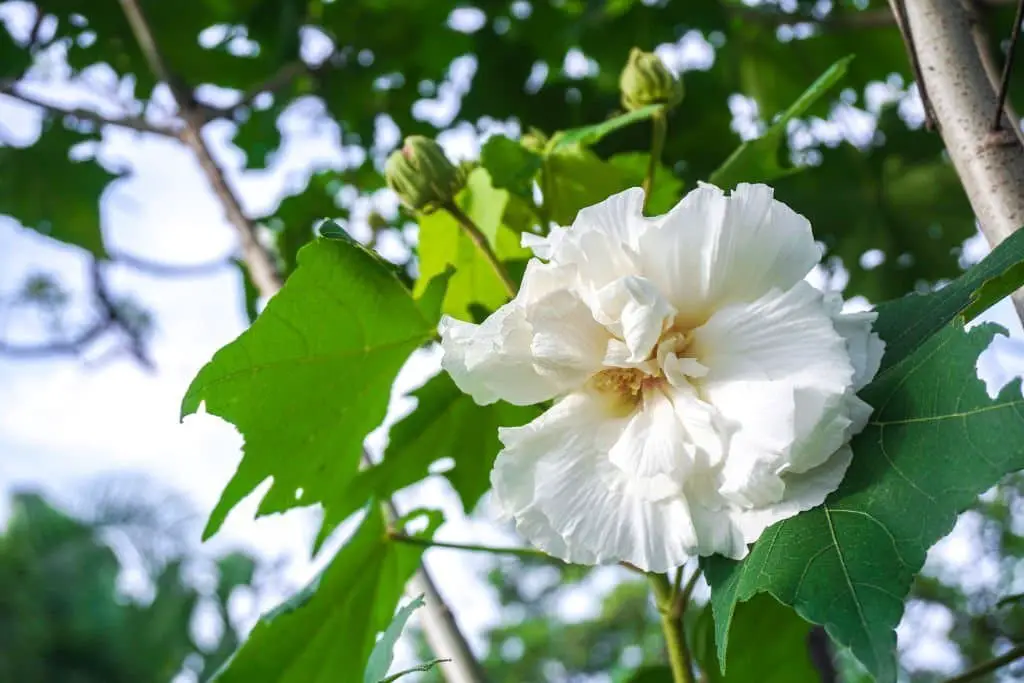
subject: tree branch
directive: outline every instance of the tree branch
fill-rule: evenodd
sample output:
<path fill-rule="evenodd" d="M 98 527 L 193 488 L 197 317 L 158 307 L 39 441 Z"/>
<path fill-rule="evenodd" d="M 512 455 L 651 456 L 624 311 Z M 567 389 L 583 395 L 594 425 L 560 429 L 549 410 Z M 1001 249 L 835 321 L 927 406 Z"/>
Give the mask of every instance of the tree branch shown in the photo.
<path fill-rule="evenodd" d="M 0 88 L 0 94 L 62 116 L 70 116 L 101 125 L 111 125 L 135 130 L 141 132 L 177 139 L 181 138 L 180 132 L 173 128 L 147 122 L 143 117 L 106 117 L 94 111 L 79 107 L 65 108 L 56 104 L 50 103 L 35 96 L 22 92 L 17 83 L 9 83 Z"/>
<path fill-rule="evenodd" d="M 947 680 L 946 683 L 965 683 L 980 679 L 990 673 L 1019 659 L 1024 658 L 1024 644 L 1018 644 L 1002 655 L 979 665 L 971 670 Z"/>
<path fill-rule="evenodd" d="M 129 254 L 124 252 L 108 250 L 111 260 L 116 263 L 125 265 L 146 274 L 162 277 L 196 277 L 214 274 L 235 264 L 232 256 L 228 256 L 207 262 L 191 264 L 173 264 L 154 261 Z"/>
<path fill-rule="evenodd" d="M 991 8 L 978 0 L 974 0 L 965 5 L 971 25 L 971 34 L 980 57 L 985 71 L 993 90 L 999 89 L 1003 78 L 1008 72 L 1009 62 L 1005 63 L 1003 76 L 1000 68 L 995 59 L 991 41 L 987 32 L 984 20 L 984 13 L 988 12 Z M 1018 123 L 1022 120 L 1009 100 L 1002 100 L 999 106 L 1012 123 L 1016 123 L 1011 127 L 1021 144 L 1024 145 L 1024 133 Z M 999 120 L 994 111 L 992 117 Z"/>
<path fill-rule="evenodd" d="M 904 0 L 909 30 L 915 36 L 914 47 L 939 131 L 977 217 L 981 231 L 993 249 L 1024 223 L 1024 150 L 1009 129 L 1015 122 L 1004 121 L 1004 130 L 992 133 L 992 113 L 997 109 L 997 99 L 975 45 L 969 13 L 962 0 Z M 1019 316 L 1024 320 L 1024 301 L 1019 292 L 1014 297 Z"/>
<path fill-rule="evenodd" d="M 281 288 L 282 280 L 273 257 L 259 244 L 254 223 L 249 220 L 201 134 L 203 118 L 194 105 L 192 94 L 177 75 L 171 71 L 158 46 L 143 12 L 137 0 L 120 0 L 120 4 L 149 67 L 159 79 L 168 85 L 177 104 L 184 123 L 182 139 L 193 150 L 202 169 L 223 207 L 240 240 L 243 256 L 254 284 L 267 297 Z"/>

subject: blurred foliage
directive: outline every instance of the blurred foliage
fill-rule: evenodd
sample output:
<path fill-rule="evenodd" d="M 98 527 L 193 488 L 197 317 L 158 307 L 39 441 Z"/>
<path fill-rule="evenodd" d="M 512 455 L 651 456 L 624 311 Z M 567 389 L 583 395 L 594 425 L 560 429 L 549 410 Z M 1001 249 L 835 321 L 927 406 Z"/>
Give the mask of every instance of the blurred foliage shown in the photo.
<path fill-rule="evenodd" d="M 415 247 L 414 234 L 383 193 L 382 160 L 396 140 L 380 131 L 432 135 L 460 126 L 482 136 L 496 128 L 546 133 L 608 121 L 621 112 L 617 79 L 631 47 L 699 46 L 705 56 L 684 63 L 685 101 L 669 115 L 669 134 L 651 207 L 660 211 L 722 164 L 744 137 L 764 132 L 831 63 L 855 55 L 837 89 L 787 125 L 779 164 L 816 167 L 775 180 L 777 196 L 808 217 L 832 260 L 850 273 L 846 294 L 886 300 L 959 274 L 959 245 L 975 231 L 971 211 L 937 135 L 922 128 L 905 104 L 910 70 L 900 36 L 882 0 L 791 1 L 750 6 L 735 0 L 476 0 L 194 0 L 184 12 L 174 2 L 142 1 L 170 69 L 193 99 L 185 104 L 207 120 L 234 123 L 232 139 L 249 170 L 272 167 L 284 142 L 281 114 L 338 129 L 345 154 L 307 179 L 260 220 L 287 275 L 321 219 L 333 218 L 355 235 L 390 236 Z M 170 561 L 152 578 L 159 591 L 150 606 L 122 601 L 116 591 L 117 558 L 90 528 L 30 496 L 21 496 L 0 544 L 0 586 L 20 586 L 0 591 L 0 645 L 13 654 L 0 658 L 0 681 L 164 681 L 196 648 L 186 624 L 199 596 L 179 583 L 181 565 Z M 597 617 L 565 621 L 554 607 L 566 576 L 551 577 L 552 568 L 502 566 L 490 578 L 506 610 L 491 634 L 488 667 L 498 681 L 578 680 L 608 667 L 622 681 L 640 664 L 661 662 L 660 636 L 642 584 L 623 583 L 609 593 Z M 116 0 L 48 0 L 39 3 L 0 2 L 5 15 L 29 19 L 0 27 L 0 93 L 40 92 L 57 80 L 53 62 L 65 60 L 72 77 L 89 88 L 84 72 L 109 69 L 118 86 L 93 94 L 107 101 L 102 113 L 161 110 L 167 99 L 153 98 L 156 84 Z M 100 259 L 115 258 L 104 239 L 100 199 L 123 172 L 93 154 L 100 133 L 91 117 L 68 112 L 46 112 L 38 141 L 16 145 L 0 126 L 0 214 Z M 503 215 L 492 220 L 495 241 L 529 229 L 538 208 L 567 224 L 579 208 L 639 181 L 646 167 L 649 123 L 612 131 L 589 149 L 574 145 L 543 152 L 508 141 L 487 144 L 481 161 L 495 180 L 489 191 L 507 195 Z M 966 589 L 955 581 L 923 576 L 915 586 L 915 601 L 939 605 L 953 615 L 950 635 L 966 666 L 989 658 L 997 646 L 1022 639 L 1024 600 L 1005 594 L 1018 579 L 1020 480 L 1018 476 L 979 501 L 974 514 L 980 521 L 986 559 L 999 575 L 981 589 Z M 983 17 L 993 36 L 1004 35 L 1012 17 L 1011 3 L 985 3 Z M 25 287 L 24 296 L 51 303 L 64 300 L 59 283 L 38 281 Z M 203 674 L 235 647 L 233 630 L 227 629 Z M 529 179 L 540 171 L 547 207 L 533 207 Z M 208 93 L 238 92 L 236 105 L 214 104 Z M 465 297 L 445 301 L 450 310 L 471 311 L 476 303 Z M 1012 98 L 1024 98 L 1024 69 L 1016 70 Z M 404 265 L 413 277 L 423 266 L 412 249 Z M 256 291 L 245 288 L 248 315 L 256 317 Z M 570 59 L 587 64 L 584 73 L 563 68 Z M 425 270 L 440 273 L 450 258 L 439 258 Z M 235 580 L 245 584 L 244 559 Z M 153 322 L 135 314 L 142 329 Z M 910 680 L 936 680 L 925 672 Z"/>
<path fill-rule="evenodd" d="M 228 603 L 237 588 L 251 585 L 256 565 L 252 558 L 239 552 L 204 561 L 210 566 L 196 568 L 200 559 L 175 551 L 155 551 L 156 540 L 173 534 L 155 522 L 161 518 L 141 500 L 118 508 L 118 513 L 111 516 L 109 507 L 98 519 L 79 519 L 59 510 L 37 493 L 21 492 L 11 496 L 11 515 L 0 537 L 0 680 L 46 683 L 167 683 L 182 671 L 191 671 L 199 681 L 207 681 L 238 645 L 242 636 L 228 615 Z M 125 571 L 134 572 L 132 582 L 144 581 L 152 595 L 144 600 L 129 598 L 121 588 Z M 217 573 L 211 591 L 200 591 L 191 579 L 198 569 Z M 197 639 L 196 619 L 202 610 L 204 632 L 218 634 Z M 137 560 L 128 568 L 112 548 L 117 547 Z M 110 544 L 111 535 L 129 541 L 127 545 Z"/>
<path fill-rule="evenodd" d="M 828 133 L 821 118 L 787 125 L 794 160 L 821 168 L 778 180 L 778 196 L 811 218 L 817 235 L 851 272 L 847 292 L 880 301 L 956 274 L 958 245 L 974 231 L 970 211 L 937 135 L 907 124 L 889 110 L 872 135 L 881 90 L 898 100 L 909 77 L 906 55 L 886 3 L 876 0 L 767 2 L 753 7 L 730 0 L 602 0 L 480 0 L 473 4 L 427 0 L 243 0 L 198 0 L 186 14 L 155 0 L 141 2 L 170 67 L 203 118 L 236 122 L 234 142 L 253 170 L 272 165 L 282 144 L 281 114 L 338 126 L 346 154 L 262 219 L 274 236 L 285 273 L 293 267 L 295 253 L 324 216 L 364 225 L 352 208 L 384 187 L 379 173 L 384 155 L 397 140 L 380 132 L 394 123 L 401 135 L 428 134 L 469 122 L 476 133 L 487 133 L 497 121 L 548 133 L 603 121 L 620 112 L 618 77 L 632 46 L 686 45 L 690 60 L 683 62 L 686 100 L 671 113 L 665 159 L 686 188 L 707 177 L 738 145 L 740 128 L 765 130 L 771 119 L 793 103 L 815 78 L 842 57 L 855 56 L 841 84 L 844 97 L 819 100 L 804 116 L 832 117 Z M 31 32 L 0 33 L 4 90 L 46 86 L 53 78 L 52 59 L 65 59 L 74 78 L 104 63 L 120 81 L 111 105 L 131 113 L 151 99 L 155 83 L 116 1 L 46 0 Z M 87 118 L 50 113 L 35 145 L 0 149 L 12 177 L 0 192 L 0 211 L 48 235 L 105 257 L 98 208 L 99 195 L 117 176 L 91 160 L 63 156 L 97 129 Z M 550 164 L 595 164 L 616 154 L 641 152 L 648 146 L 646 124 L 610 133 L 596 145 L 597 157 L 551 155 Z M 737 93 L 753 98 L 759 115 L 745 123 L 734 114 Z M 236 106 L 212 105 L 207 85 L 242 93 Z M 587 193 L 552 215 L 563 224 L 593 198 Z M 1007 26 L 1009 8 L 992 6 L 984 17 L 996 26 Z M 884 260 L 861 263 L 863 253 L 879 249 Z M 502 181 L 514 192 L 524 192 L 511 175 Z M 522 212 L 522 206 L 509 201 L 507 213 Z M 636 173 L 624 176 L 622 185 L 637 183 Z M 615 186 L 590 189 L 602 197 Z"/>

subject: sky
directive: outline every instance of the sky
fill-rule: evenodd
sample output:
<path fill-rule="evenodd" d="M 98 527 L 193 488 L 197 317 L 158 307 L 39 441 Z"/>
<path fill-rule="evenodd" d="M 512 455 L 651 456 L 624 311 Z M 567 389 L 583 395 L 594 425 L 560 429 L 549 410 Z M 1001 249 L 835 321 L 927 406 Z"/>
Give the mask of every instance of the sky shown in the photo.
<path fill-rule="evenodd" d="M 155 371 L 148 371 L 125 356 L 111 358 L 103 348 L 79 357 L 16 361 L 0 356 L 0 494 L 30 486 L 71 505 L 98 476 L 115 473 L 144 475 L 158 486 L 185 495 L 194 510 L 195 537 L 240 459 L 241 438 L 230 425 L 205 414 L 178 421 L 181 396 L 199 368 L 245 328 L 240 278 L 232 268 L 193 278 L 153 277 L 117 265 L 108 271 L 115 292 L 131 296 L 152 312 L 157 325 L 150 344 Z M 107 248 L 161 263 L 183 265 L 215 261 L 234 251 L 235 237 L 190 151 L 174 141 L 108 127 L 93 152 L 106 167 L 128 172 L 105 191 L 100 209 Z M 337 127 L 321 115 L 314 99 L 299 102 L 281 121 L 287 145 L 268 171 L 242 171 L 242 155 L 230 142 L 231 124 L 209 124 L 204 133 L 249 216 L 269 214 L 283 195 L 301 188 L 312 171 L 337 167 L 350 153 L 340 148 Z M 244 623 L 313 576 L 319 565 L 309 560 L 309 547 L 317 516 L 314 510 L 300 510 L 253 520 L 261 489 L 233 511 L 219 534 L 203 548 L 208 554 L 239 546 L 285 563 L 284 582 L 262 596 L 261 603 L 239 607 L 237 617 Z M 30 273 L 52 273 L 84 304 L 87 260 L 76 249 L 62 246 L 0 216 L 0 337 L 8 341 L 37 339 L 46 334 L 45 321 L 11 308 L 10 299 Z M 480 631 L 495 619 L 497 604 L 478 576 L 483 559 L 439 550 L 429 552 L 429 564 L 462 625 L 480 648 Z M 489 520 L 487 505 L 476 519 L 465 518 L 444 479 L 434 477 L 400 495 L 403 510 L 426 501 L 445 510 L 448 520 L 437 536 L 442 540 L 512 545 L 522 542 Z M 1011 337 L 999 338 L 979 362 L 979 372 L 992 392 L 1024 368 L 1024 335 L 1010 305 L 1004 301 L 985 315 L 1011 329 Z M 110 104 L 91 93 L 116 86 L 109 71 L 98 67 L 74 82 L 61 78 L 29 89 L 52 102 Z M 933 554 L 932 564 L 953 572 L 971 567 L 972 581 L 991 580 L 993 568 L 975 566 L 969 518 Z M 40 115 L 34 108 L 0 95 L 0 139 L 4 144 L 29 145 L 39 133 Z M 413 407 L 403 396 L 437 370 L 437 351 L 418 352 L 399 376 L 386 426 Z M 608 590 L 621 575 L 611 569 L 568 598 L 561 608 L 566 615 L 580 617 L 594 611 L 593 593 Z M 692 35 L 659 51 L 674 68 L 699 68 L 709 60 L 701 39 Z M 449 88 L 423 114 L 445 119 L 472 72 L 472 62 L 456 63 Z M 816 135 L 865 135 L 865 114 L 851 107 L 838 115 L 839 122 L 814 124 Z M 479 147 L 472 125 L 460 124 L 442 138 L 453 157 L 473 156 Z M 942 615 L 909 613 L 907 624 L 917 631 L 943 632 Z M 933 644 L 913 655 L 945 667 L 956 665 L 950 653 Z M 731 104 L 739 125 L 749 136 L 754 113 L 741 97 Z M 584 75 L 590 67 L 582 53 L 566 58 L 566 73 Z M 987 251 L 982 239 L 974 237 L 965 247 L 966 260 L 975 261 Z M 0 16 L 17 30 L 25 18 L 10 10 Z M 368 440 L 374 451 L 383 446 L 386 429 L 379 429 Z M 398 136 L 382 122 L 382 144 L 393 144 Z M 393 240 L 382 247 L 397 257 L 405 247 Z M 351 227 L 355 236 L 366 238 L 358 218 Z M 307 50 L 316 58 L 316 37 L 307 40 Z M 882 85 L 874 97 L 881 103 L 888 91 Z M 210 90 L 207 97 L 233 97 Z M 397 664 L 412 656 L 406 650 Z"/>

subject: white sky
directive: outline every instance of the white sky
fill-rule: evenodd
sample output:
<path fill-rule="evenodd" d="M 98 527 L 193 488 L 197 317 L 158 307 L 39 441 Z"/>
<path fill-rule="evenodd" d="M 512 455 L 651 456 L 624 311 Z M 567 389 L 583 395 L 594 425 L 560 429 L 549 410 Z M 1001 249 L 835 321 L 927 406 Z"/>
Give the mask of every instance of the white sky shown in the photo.
<path fill-rule="evenodd" d="M 98 473 L 147 473 L 158 483 L 186 493 L 197 509 L 196 535 L 239 459 L 240 439 L 231 426 L 205 414 L 178 423 L 179 401 L 192 377 L 219 347 L 236 337 L 245 327 L 239 276 L 232 270 L 193 279 L 154 278 L 121 268 L 111 280 L 117 292 L 134 296 L 153 313 L 158 326 L 150 347 L 158 370 L 150 375 L 127 358 L 96 363 L 96 357 L 17 362 L 0 357 L 0 490 L 34 486 L 67 501 Z M 177 142 L 108 128 L 97 153 L 104 164 L 131 172 L 109 188 L 102 201 L 103 230 L 109 247 L 158 262 L 186 264 L 212 261 L 232 251 L 235 238 L 192 155 Z M 271 171 L 242 172 L 240 153 L 228 143 L 228 124 L 209 125 L 205 133 L 250 216 L 271 211 L 283 193 L 300 188 L 311 171 L 336 165 L 343 156 L 333 124 L 308 125 L 309 115 L 287 117 L 288 144 Z M 241 545 L 289 561 L 288 582 L 297 587 L 313 574 L 307 554 L 315 515 L 303 510 L 253 521 L 258 492 L 232 513 L 210 549 Z M 0 217 L 0 298 L 15 292 L 29 273 L 51 272 L 82 297 L 86 261 L 76 250 L 63 247 Z M 431 567 L 463 626 L 474 635 L 495 618 L 496 603 L 477 576 L 480 558 L 445 551 L 431 551 Z M 485 520 L 468 521 L 461 515 L 446 483 L 435 477 L 402 496 L 406 510 L 416 501 L 442 506 L 450 519 L 438 536 L 446 540 L 516 545 L 519 541 Z M 987 315 L 1015 331 L 1015 339 L 1001 339 L 981 361 L 982 374 L 999 386 L 1023 367 L 1024 342 L 1011 307 L 1005 301 Z M 30 108 L 0 95 L 0 140 L 28 144 L 38 134 L 39 114 Z M 942 564 L 966 569 L 974 561 L 969 529 L 942 542 Z M 673 50 L 661 49 L 675 68 L 707 62 L 698 40 L 690 34 Z M 396 396 L 417 385 L 436 368 L 436 354 L 425 353 L 405 370 L 396 386 Z M 39 321 L 6 315 L 0 307 L 0 332 L 7 340 L 39 333 Z M 464 125 L 444 138 L 458 157 L 475 153 L 476 141 Z M 37 88 L 35 93 L 55 101 L 74 102 L 83 96 L 80 88 L 67 84 Z M 567 613 L 581 616 L 593 610 L 593 601 L 578 593 L 563 606 Z M 954 665 L 949 653 L 932 647 L 921 652 L 922 661 Z M 589 67 L 581 53 L 566 59 L 566 72 L 584 74 Z M 618 574 L 601 573 L 588 590 L 606 590 Z M 915 629 L 942 629 L 941 619 L 925 616 L 925 626 L 914 622 Z M 409 400 L 394 402 L 389 420 L 411 408 Z M 977 238 L 967 250 L 975 260 L 986 250 Z M 306 113 L 317 108 L 311 100 L 298 107 Z M 279 596 L 267 595 L 262 608 L 270 607 Z M 105 73 L 98 69 L 91 77 L 103 83 Z M 378 432 L 372 442 L 379 447 L 383 436 Z M 975 568 L 976 577 L 992 569 Z"/>

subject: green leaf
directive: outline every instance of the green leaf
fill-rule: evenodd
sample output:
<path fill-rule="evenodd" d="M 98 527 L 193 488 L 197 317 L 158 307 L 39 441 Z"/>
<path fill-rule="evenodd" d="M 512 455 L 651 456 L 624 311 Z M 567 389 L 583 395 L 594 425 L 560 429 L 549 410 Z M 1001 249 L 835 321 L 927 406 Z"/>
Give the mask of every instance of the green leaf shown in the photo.
<path fill-rule="evenodd" d="M 913 294 L 879 305 L 875 329 L 886 343 L 886 348 L 882 363 L 882 372 L 896 365 L 912 354 L 918 346 L 950 322 L 970 309 L 975 292 L 984 286 L 986 282 L 1018 267 L 1024 259 L 1024 230 L 1018 230 L 1000 244 L 981 261 L 955 280 L 939 290 L 923 295 Z"/>
<path fill-rule="evenodd" d="M 962 322 L 966 323 L 975 319 L 994 304 L 1018 290 L 1024 285 L 1024 259 L 1007 268 L 1002 274 L 987 280 L 976 290 L 971 295 L 970 302 L 964 309 L 961 315 Z"/>
<path fill-rule="evenodd" d="M 259 300 L 261 295 L 258 289 L 252 281 L 247 263 L 241 259 L 233 259 L 233 262 L 238 269 L 242 280 L 242 287 L 243 303 L 246 317 L 250 324 L 256 320 L 259 314 Z"/>
<path fill-rule="evenodd" d="M 364 436 L 379 424 L 386 412 L 392 381 L 410 353 L 435 334 L 435 321 L 426 318 L 408 292 L 380 260 L 355 243 L 321 238 L 300 250 L 298 268 L 251 327 L 217 353 L 198 373 L 183 399 L 182 416 L 196 412 L 204 402 L 207 411 L 234 424 L 245 438 L 244 457 L 211 515 L 203 536 L 208 537 L 218 529 L 230 509 L 270 476 L 274 481 L 260 505 L 259 514 L 278 512 L 301 505 L 321 503 L 329 520 L 340 496 L 358 468 Z"/>
<path fill-rule="evenodd" d="M 386 677 L 393 660 L 393 650 L 408 620 L 414 611 L 424 605 L 424 596 L 420 595 L 398 610 L 382 636 L 377 642 L 372 651 L 368 660 L 364 674 L 364 683 L 378 683 Z"/>
<path fill-rule="evenodd" d="M 593 145 L 609 134 L 631 124 L 651 118 L 663 105 L 653 104 L 611 118 L 598 124 L 586 126 L 556 133 L 548 144 L 548 153 L 555 153 L 571 149 L 578 146 L 583 147 Z"/>
<path fill-rule="evenodd" d="M 503 136 L 493 136 L 486 141 L 482 147 L 480 160 L 482 165 L 490 174 L 494 187 L 498 189 L 505 189 L 516 195 L 532 200 L 533 192 L 533 179 L 542 166 L 542 157 L 525 148 L 519 143 Z"/>
<path fill-rule="evenodd" d="M 294 271 L 298 251 L 317 236 L 314 229 L 323 219 L 347 218 L 348 210 L 338 206 L 334 199 L 341 184 L 340 174 L 333 172 L 321 172 L 311 177 L 306 187 L 301 192 L 283 198 L 273 213 L 258 219 L 274 231 L 276 244 L 285 276 Z M 329 236 L 351 239 L 345 231 L 332 220 L 332 224 L 340 233 Z M 326 236 L 321 227 L 320 234 Z"/>
<path fill-rule="evenodd" d="M 806 619 L 823 625 L 834 640 L 849 648 L 881 683 L 895 682 L 897 673 L 895 628 L 903 612 L 903 601 L 931 546 L 951 530 L 959 513 L 1009 472 L 1024 468 L 1024 400 L 1019 379 L 1004 388 L 997 398 L 990 399 L 974 368 L 979 354 L 988 347 L 999 327 L 987 324 L 968 331 L 950 324 L 889 372 L 879 376 L 860 395 L 877 409 L 866 429 L 853 440 L 854 459 L 840 487 L 821 506 L 768 528 L 742 563 L 715 556 L 703 563 L 711 586 L 720 661 L 724 659 L 726 640 L 737 604 L 765 591 L 796 610 Z"/>
<path fill-rule="evenodd" d="M 670 666 L 651 666 L 641 668 L 628 678 L 628 683 L 673 683 L 673 674 Z"/>
<path fill-rule="evenodd" d="M 416 409 L 394 425 L 389 432 L 389 441 L 381 462 L 356 474 L 339 499 L 344 502 L 333 517 L 339 522 L 360 507 L 370 498 L 382 499 L 427 477 L 431 464 L 443 458 L 451 458 L 455 466 L 444 474 L 458 493 L 466 513 L 470 512 L 490 486 L 489 479 L 490 471 L 501 446 L 498 436 L 498 428 L 520 426 L 540 415 L 540 409 L 530 406 L 522 407 L 500 402 L 480 407 L 470 397 L 459 390 L 447 373 L 439 373 L 411 394 L 418 400 Z M 324 541 L 334 527 L 324 525 L 317 542 Z"/>
<path fill-rule="evenodd" d="M 451 267 L 456 268 L 448 287 L 442 311 L 461 319 L 469 319 L 469 306 L 475 302 L 491 310 L 507 301 L 507 294 L 503 284 L 491 265 L 453 217 L 442 209 L 421 217 L 419 223 L 419 275 L 414 291 L 418 297 L 425 291 L 431 280 Z M 486 169 L 477 168 L 468 176 L 466 188 L 457 197 L 458 206 L 475 222 L 500 259 L 519 258 L 526 253 L 519 245 L 518 235 L 502 224 L 503 213 L 510 193 L 494 188 Z"/>
<path fill-rule="evenodd" d="M 353 537 L 342 547 L 324 571 L 300 593 L 261 618 L 242 647 L 216 676 L 216 683 L 303 683 L 352 680 L 353 671 L 369 670 L 371 653 L 376 654 L 375 639 L 377 632 L 389 627 L 382 641 L 394 642 L 389 637 L 392 615 L 406 583 L 419 566 L 423 548 L 387 541 L 385 522 L 377 506 L 370 506 L 368 513 Z M 423 532 L 428 539 L 433 529 Z"/>
<path fill-rule="evenodd" d="M 634 170 L 625 170 L 600 159 L 596 154 L 585 149 L 574 147 L 550 154 L 545 160 L 544 181 L 544 203 L 554 223 L 565 226 L 571 225 L 580 209 L 593 205 L 620 191 L 637 186 Z"/>
<path fill-rule="evenodd" d="M 0 147 L 0 214 L 9 215 L 27 227 L 53 239 L 85 249 L 98 258 L 106 257 L 101 228 L 100 199 L 109 184 L 120 176 L 106 170 L 94 159 L 76 161 L 69 158 L 69 150 L 80 143 L 95 142 L 97 137 L 68 130 L 52 120 L 46 123 L 38 141 L 28 148 Z"/>
<path fill-rule="evenodd" d="M 694 628 L 694 654 L 708 683 L 819 683 L 822 678 L 810 659 L 808 639 L 812 626 L 789 608 L 768 595 L 760 594 L 736 606 L 729 641 L 729 649 L 724 669 L 719 666 L 715 641 L 715 627 L 711 606 L 707 604 L 700 614 Z"/>
<path fill-rule="evenodd" d="M 647 205 L 647 215 L 660 215 L 666 213 L 678 203 L 681 198 L 684 185 L 683 181 L 678 178 L 663 164 L 659 163 L 657 167 L 651 195 Z M 650 154 L 643 152 L 630 152 L 614 155 L 607 160 L 609 164 L 627 174 L 630 178 L 631 186 L 642 186 L 646 177 Z"/>
<path fill-rule="evenodd" d="M 745 142 L 710 176 L 709 182 L 722 188 L 731 188 L 742 182 L 768 182 L 801 169 L 782 166 L 779 162 L 780 151 L 786 149 L 786 134 L 789 121 L 803 114 L 841 80 L 853 57 L 849 56 L 836 62 L 809 87 L 759 138 Z"/>

